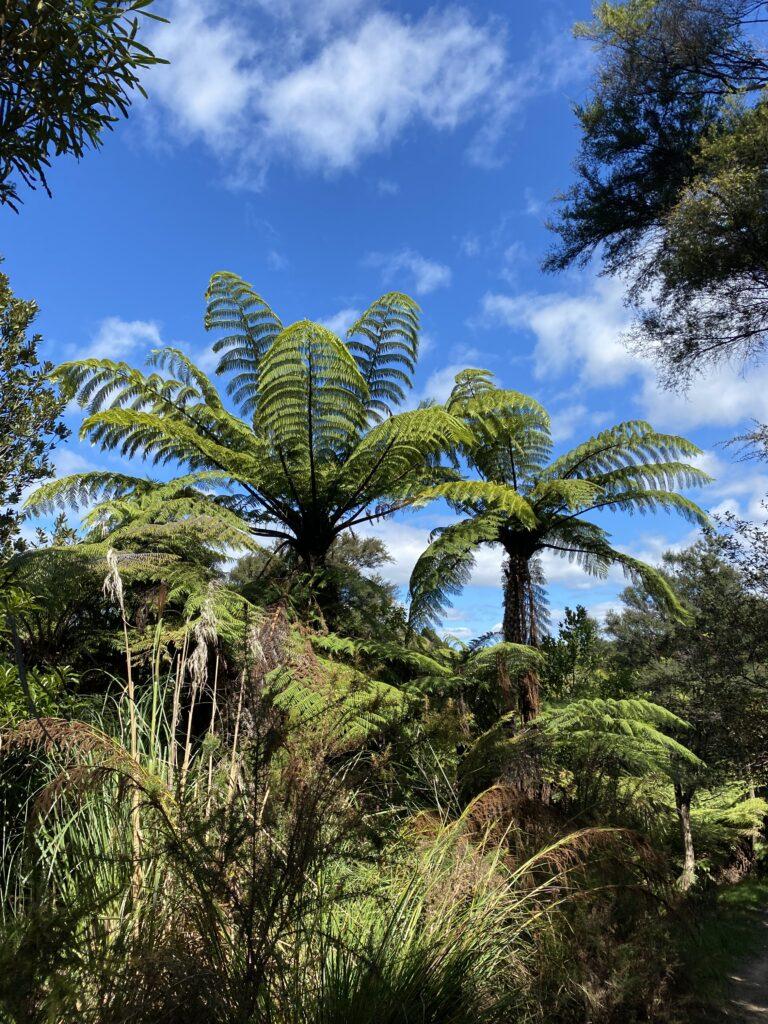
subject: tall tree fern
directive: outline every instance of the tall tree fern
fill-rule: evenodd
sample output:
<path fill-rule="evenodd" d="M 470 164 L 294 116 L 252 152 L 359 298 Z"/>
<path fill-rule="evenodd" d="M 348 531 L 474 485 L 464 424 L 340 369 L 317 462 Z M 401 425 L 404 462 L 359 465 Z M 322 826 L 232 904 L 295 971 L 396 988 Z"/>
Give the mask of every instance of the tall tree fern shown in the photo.
<path fill-rule="evenodd" d="M 505 554 L 503 635 L 506 642 L 536 646 L 540 639 L 539 588 L 544 584 L 539 556 L 546 551 L 571 560 L 593 575 L 604 578 L 611 566 L 618 564 L 631 579 L 641 580 L 652 596 L 676 616 L 684 611 L 662 573 L 611 545 L 608 532 L 583 516 L 595 511 L 651 512 L 659 509 L 675 511 L 694 523 L 706 523 L 705 513 L 676 489 L 707 483 L 709 476 L 684 461 L 700 453 L 698 448 L 684 438 L 658 433 L 645 421 L 630 421 L 608 428 L 553 461 L 549 416 L 530 396 L 496 387 L 488 370 L 465 370 L 458 374 L 446 411 L 463 420 L 471 439 L 460 443 L 458 452 L 479 479 L 439 484 L 431 493 L 444 497 L 464 518 L 440 530 L 416 564 L 411 579 L 411 618 L 416 625 L 435 621 L 470 576 L 478 548 L 483 544 L 500 545 Z M 528 721 L 539 712 L 539 677 L 532 669 L 521 676 L 518 699 L 522 719 Z"/>
<path fill-rule="evenodd" d="M 285 326 L 262 298 L 235 274 L 215 273 L 207 293 L 206 328 L 222 333 L 213 347 L 221 356 L 217 372 L 228 379 L 226 390 L 241 416 L 232 413 L 212 381 L 178 349 L 166 348 L 153 352 L 148 373 L 108 359 L 85 359 L 64 364 L 55 372 L 65 391 L 88 410 L 80 434 L 101 448 L 159 463 L 181 465 L 199 481 L 202 475 L 219 485 L 209 503 L 240 516 L 253 536 L 272 539 L 292 550 L 307 573 L 321 572 L 333 540 L 346 530 L 379 519 L 422 498 L 446 473 L 437 466 L 441 452 L 469 442 L 469 431 L 461 418 L 437 407 L 394 413 L 410 385 L 418 351 L 418 306 L 405 295 L 391 292 L 377 299 L 352 327 L 346 343 L 324 326 L 305 320 Z M 94 514 L 108 533 L 120 519 L 120 502 L 144 495 L 157 485 L 123 474 L 86 473 L 61 479 L 39 491 L 32 506 L 101 501 Z M 231 519 L 222 518 L 223 531 L 237 530 Z"/>

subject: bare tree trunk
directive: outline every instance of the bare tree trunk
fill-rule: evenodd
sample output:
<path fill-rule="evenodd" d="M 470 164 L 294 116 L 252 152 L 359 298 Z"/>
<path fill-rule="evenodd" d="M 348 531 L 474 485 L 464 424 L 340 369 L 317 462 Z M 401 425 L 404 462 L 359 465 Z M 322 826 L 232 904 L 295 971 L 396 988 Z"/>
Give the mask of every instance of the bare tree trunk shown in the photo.
<path fill-rule="evenodd" d="M 695 868 L 696 864 L 691 825 L 690 811 L 693 794 L 693 788 L 684 789 L 680 783 L 674 783 L 675 799 L 683 847 L 683 869 L 678 881 L 678 885 L 683 891 L 687 891 L 695 881 Z"/>

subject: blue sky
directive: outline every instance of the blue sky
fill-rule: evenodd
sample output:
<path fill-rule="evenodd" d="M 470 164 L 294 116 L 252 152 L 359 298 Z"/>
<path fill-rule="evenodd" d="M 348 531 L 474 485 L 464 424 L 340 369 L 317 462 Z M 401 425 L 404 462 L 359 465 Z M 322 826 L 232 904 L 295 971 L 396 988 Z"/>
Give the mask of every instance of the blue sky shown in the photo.
<path fill-rule="evenodd" d="M 728 367 L 696 382 L 687 397 L 659 391 L 652 368 L 627 351 L 620 340 L 627 323 L 620 284 L 598 277 L 593 268 L 554 277 L 542 275 L 538 264 L 551 239 L 544 225 L 552 195 L 569 184 L 578 139 L 570 104 L 584 96 L 589 81 L 590 51 L 570 36 L 571 23 L 590 14 L 588 2 L 433 4 L 345 0 L 252 0 L 241 4 L 180 0 L 157 8 L 172 20 L 150 31 L 154 51 L 172 60 L 146 77 L 147 103 L 138 98 L 128 121 L 82 161 L 56 160 L 49 176 L 55 197 L 29 192 L 19 215 L 0 210 L 6 270 L 17 294 L 39 300 L 45 356 L 55 361 L 96 353 L 141 363 L 147 350 L 161 343 L 178 344 L 211 370 L 210 339 L 202 329 L 203 295 L 210 273 L 227 268 L 250 280 L 286 322 L 309 316 L 342 330 L 379 293 L 394 288 L 408 292 L 422 304 L 424 336 L 415 397 L 445 398 L 455 372 L 468 364 L 492 369 L 502 385 L 530 392 L 548 405 L 560 449 L 613 422 L 640 416 L 669 431 L 687 434 L 706 451 L 700 463 L 718 479 L 699 498 L 708 509 L 732 508 L 757 518 L 768 480 L 715 446 L 755 419 L 768 420 L 768 369 Z M 491 549 L 481 555 L 475 576 L 444 626 L 464 638 L 494 626 L 500 620 L 499 555 Z M 607 524 L 625 549 L 650 560 L 691 538 L 689 525 L 662 514 L 654 517 L 611 517 Z M 546 562 L 555 619 L 566 604 L 583 603 L 602 615 L 624 585 L 619 575 L 597 584 L 567 562 Z M 432 527 L 451 519 L 444 509 L 431 508 L 378 527 L 394 558 L 387 574 L 403 585 Z M 115 463 L 115 459 L 74 440 L 55 457 L 60 474 Z"/>

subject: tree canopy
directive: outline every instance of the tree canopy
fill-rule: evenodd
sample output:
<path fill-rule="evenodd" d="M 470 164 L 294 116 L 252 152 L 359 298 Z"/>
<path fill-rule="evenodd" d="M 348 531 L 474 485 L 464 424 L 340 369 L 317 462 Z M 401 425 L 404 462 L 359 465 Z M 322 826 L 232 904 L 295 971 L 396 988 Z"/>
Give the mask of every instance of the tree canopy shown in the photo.
<path fill-rule="evenodd" d="M 466 370 L 460 373 L 445 409 L 465 422 L 470 440 L 460 445 L 460 453 L 480 478 L 438 485 L 433 492 L 446 498 L 464 518 L 436 532 L 435 538 L 416 563 L 411 580 L 411 618 L 416 623 L 432 622 L 441 616 L 451 597 L 468 582 L 479 545 L 498 544 L 505 554 L 503 635 L 506 642 L 537 645 L 543 636 L 538 594 L 544 581 L 539 556 L 546 551 L 573 561 L 593 576 L 605 576 L 612 565 L 620 566 L 631 579 L 642 580 L 664 608 L 679 616 L 684 611 L 665 578 L 653 568 L 612 545 L 606 530 L 582 517 L 597 511 L 651 512 L 657 510 L 675 511 L 693 523 L 706 524 L 706 515 L 677 488 L 701 485 L 709 480 L 707 474 L 685 461 L 700 453 L 697 447 L 682 437 L 658 433 L 645 421 L 629 421 L 606 429 L 552 461 L 549 416 L 534 398 L 496 387 L 488 370 Z M 521 695 L 523 716 L 530 717 L 538 711 L 538 684 L 528 676 L 526 693 Z"/>
<path fill-rule="evenodd" d="M 765 349 L 768 313 L 765 301 L 768 236 L 765 207 L 766 88 L 768 65 L 755 31 L 768 17 L 768 5 L 757 0 L 629 0 L 623 3 L 600 3 L 592 23 L 577 26 L 577 34 L 592 42 L 599 57 L 591 98 L 575 109 L 582 133 L 575 182 L 563 196 L 552 226 L 561 238 L 544 263 L 550 271 L 585 262 L 597 251 L 607 272 L 629 278 L 630 297 L 639 307 L 632 338 L 639 350 L 656 358 L 664 378 L 677 386 L 705 364 L 735 355 L 747 360 Z"/>
<path fill-rule="evenodd" d="M 13 294 L 7 274 L 0 273 L 0 552 L 6 552 L 17 531 L 20 519 L 18 506 L 25 490 L 51 474 L 50 456 L 57 442 L 64 440 L 69 432 L 59 419 L 65 403 L 47 377 L 53 366 L 38 359 L 38 347 L 41 341 L 40 335 L 29 333 L 39 310 L 34 301 L 21 299 Z"/>
<path fill-rule="evenodd" d="M 0 7 L 0 202 L 16 210 L 20 201 L 18 187 L 22 183 L 30 187 L 41 185 L 49 192 L 47 176 L 51 155 L 71 154 L 79 159 L 88 149 L 100 146 L 104 131 L 112 128 L 120 116 L 127 116 L 134 90 L 144 95 L 141 74 L 161 61 L 139 39 L 140 18 L 161 19 L 149 9 L 153 0 L 67 0 L 42 4 L 33 0 L 5 0 Z"/>
<path fill-rule="evenodd" d="M 394 413 L 409 387 L 418 351 L 418 306 L 404 294 L 390 293 L 378 298 L 350 329 L 347 344 L 324 326 L 304 320 L 285 327 L 261 297 L 235 274 L 214 274 L 208 293 L 207 327 L 224 333 L 213 347 L 222 354 L 217 373 L 229 375 L 227 390 L 246 419 L 232 414 L 211 380 L 178 349 L 162 349 L 152 355 L 153 372 L 146 373 L 106 359 L 87 359 L 64 364 L 55 373 L 65 392 L 89 409 L 80 434 L 105 449 L 186 467 L 183 516 L 218 508 L 218 515 L 238 516 L 252 536 L 272 540 L 293 552 L 307 574 L 323 574 L 331 546 L 341 533 L 429 497 L 429 488 L 447 476 L 439 464 L 440 454 L 469 439 L 465 423 L 439 406 Z M 165 495 L 170 484 L 104 471 L 76 474 L 42 487 L 31 501 L 37 509 L 102 501 L 94 513 L 108 534 L 125 499 Z M 201 489 L 218 491 L 212 496 L 196 494 Z"/>

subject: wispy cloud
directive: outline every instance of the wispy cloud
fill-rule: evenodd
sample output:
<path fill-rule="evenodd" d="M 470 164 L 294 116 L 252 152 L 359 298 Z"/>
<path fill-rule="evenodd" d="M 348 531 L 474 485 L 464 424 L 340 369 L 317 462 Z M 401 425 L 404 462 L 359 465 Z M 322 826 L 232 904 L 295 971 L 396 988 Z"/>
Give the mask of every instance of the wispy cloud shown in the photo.
<path fill-rule="evenodd" d="M 354 308 L 344 308 L 327 317 L 321 318 L 320 323 L 327 327 L 339 336 L 343 338 L 348 330 L 356 320 L 361 316 L 361 310 Z"/>
<path fill-rule="evenodd" d="M 173 0 L 169 24 L 153 28 L 148 42 L 171 63 L 152 70 L 147 79 L 151 102 L 149 108 L 181 141 L 201 140 L 225 162 L 231 182 L 261 188 L 268 165 L 277 159 L 326 174 L 354 169 L 365 157 L 388 148 L 413 124 L 439 132 L 450 132 L 465 124 L 475 126 L 467 157 L 479 165 L 498 163 L 497 146 L 511 119 L 532 96 L 551 91 L 584 69 L 557 32 L 518 67 L 510 63 L 504 24 L 499 20 L 484 20 L 460 6 L 407 19 L 367 2 L 290 0 L 277 6 L 257 0 L 258 11 L 247 18 L 235 8 L 199 0 Z M 380 194 L 393 194 L 392 182 L 380 182 Z"/>
<path fill-rule="evenodd" d="M 370 253 L 364 262 L 368 265 L 381 268 L 383 281 L 387 284 L 394 282 L 402 275 L 406 276 L 417 294 L 422 295 L 450 285 L 452 276 L 451 269 L 446 265 L 423 256 L 414 250 L 407 248 L 388 254 L 378 253 Z"/>
<path fill-rule="evenodd" d="M 603 389 L 626 383 L 633 387 L 633 398 L 643 415 L 660 427 L 684 429 L 707 425 L 733 427 L 749 419 L 768 420 L 768 366 L 758 367 L 745 376 L 738 366 L 727 364 L 694 378 L 686 393 L 675 393 L 659 387 L 654 366 L 628 349 L 624 341 L 632 316 L 624 302 L 624 289 L 621 281 L 603 278 L 588 278 L 586 284 L 571 292 L 509 294 L 488 292 L 482 300 L 482 314 L 488 324 L 501 324 L 534 336 L 533 366 L 535 375 L 540 381 L 576 380 L 581 389 Z"/>
<path fill-rule="evenodd" d="M 134 320 L 128 321 L 116 316 L 110 316 L 101 321 L 92 339 L 85 347 L 76 346 L 77 358 L 101 358 L 118 359 L 159 346 L 162 342 L 159 325 L 154 321 Z"/>

